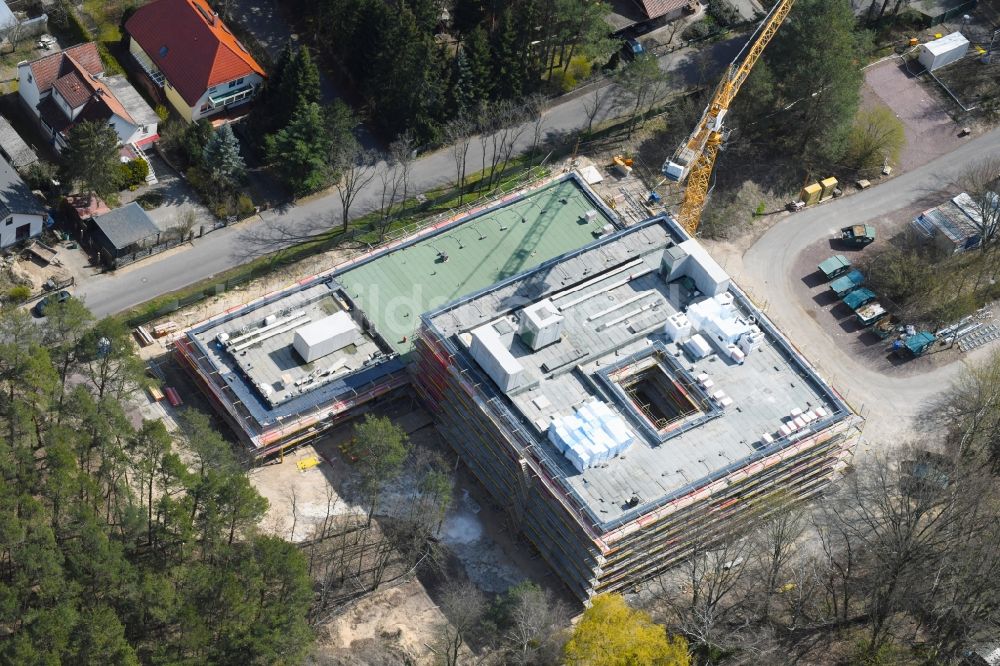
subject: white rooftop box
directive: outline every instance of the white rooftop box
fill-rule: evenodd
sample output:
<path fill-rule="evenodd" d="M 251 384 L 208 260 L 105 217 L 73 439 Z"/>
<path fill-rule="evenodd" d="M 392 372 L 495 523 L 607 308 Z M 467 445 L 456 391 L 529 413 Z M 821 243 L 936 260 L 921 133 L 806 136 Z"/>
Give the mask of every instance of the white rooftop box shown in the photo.
<path fill-rule="evenodd" d="M 722 268 L 696 240 L 691 239 L 681 243 L 679 247 L 686 251 L 689 257 L 683 264 L 682 272 L 693 280 L 699 291 L 708 296 L 715 296 L 728 291 L 730 284 L 730 277 Z"/>
<path fill-rule="evenodd" d="M 520 314 L 519 334 L 523 342 L 530 348 L 535 351 L 560 340 L 561 336 L 563 317 L 549 299 L 544 299 L 524 308 Z"/>
<path fill-rule="evenodd" d="M 332 315 L 298 328 L 293 339 L 293 347 L 303 359 L 308 363 L 341 349 L 354 341 L 359 333 L 358 328 L 348 313 L 343 310 Z"/>
<path fill-rule="evenodd" d="M 492 324 L 485 324 L 471 331 L 472 342 L 470 348 L 471 355 L 503 392 L 507 392 L 520 385 L 523 373 L 523 367 L 505 346 Z"/>
<path fill-rule="evenodd" d="M 961 32 L 956 31 L 939 39 L 920 45 L 918 59 L 925 69 L 932 71 L 952 63 L 964 57 L 969 49 L 970 43 Z"/>

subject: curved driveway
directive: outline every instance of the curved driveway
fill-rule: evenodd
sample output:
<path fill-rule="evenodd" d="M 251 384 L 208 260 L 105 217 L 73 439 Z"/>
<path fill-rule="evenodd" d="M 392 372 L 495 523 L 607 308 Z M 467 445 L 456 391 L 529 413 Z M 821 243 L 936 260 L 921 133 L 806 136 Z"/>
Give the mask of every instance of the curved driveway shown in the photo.
<path fill-rule="evenodd" d="M 766 312 L 834 387 L 838 389 L 853 406 L 867 417 L 866 438 L 873 442 L 897 440 L 908 435 L 911 419 L 919 413 L 929 399 L 948 387 L 965 364 L 958 361 L 915 375 L 904 377 L 873 371 L 847 354 L 807 312 L 805 306 L 796 295 L 792 285 L 803 276 L 795 274 L 796 257 L 807 247 L 824 238 L 829 238 L 849 223 L 860 223 L 916 203 L 923 198 L 943 190 L 956 191 L 955 180 L 966 164 L 1000 154 L 1000 133 L 999 129 L 971 140 L 954 151 L 912 171 L 866 190 L 787 217 L 773 227 L 744 254 L 741 268 L 735 276 L 737 283 L 751 291 L 758 302 L 766 301 Z M 983 347 L 967 356 L 973 361 L 988 355 L 992 348 Z"/>

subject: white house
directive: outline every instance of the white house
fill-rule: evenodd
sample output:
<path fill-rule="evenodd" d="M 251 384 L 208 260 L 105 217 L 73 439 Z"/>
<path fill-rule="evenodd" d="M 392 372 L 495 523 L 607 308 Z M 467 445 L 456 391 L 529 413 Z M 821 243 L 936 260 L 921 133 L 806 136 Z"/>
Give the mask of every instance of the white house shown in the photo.
<path fill-rule="evenodd" d="M 76 124 L 85 120 L 107 122 L 113 126 L 122 144 L 142 147 L 155 141 L 158 137 L 157 131 L 158 119 L 155 113 L 123 76 L 105 77 L 104 69 L 95 43 L 84 43 L 33 61 L 20 62 L 18 66 L 19 94 L 24 104 L 37 119 L 57 150 L 65 148 L 69 130 Z"/>
<path fill-rule="evenodd" d="M 7 247 L 17 242 L 39 235 L 48 216 L 44 208 L 31 191 L 28 186 L 6 160 L 0 159 L 0 248 Z"/>
<path fill-rule="evenodd" d="M 165 97 L 185 120 L 192 122 L 247 103 L 255 96 L 265 77 L 263 69 L 204 0 L 154 0 L 135 11 L 125 24 L 131 54 L 155 85 L 162 89 Z"/>

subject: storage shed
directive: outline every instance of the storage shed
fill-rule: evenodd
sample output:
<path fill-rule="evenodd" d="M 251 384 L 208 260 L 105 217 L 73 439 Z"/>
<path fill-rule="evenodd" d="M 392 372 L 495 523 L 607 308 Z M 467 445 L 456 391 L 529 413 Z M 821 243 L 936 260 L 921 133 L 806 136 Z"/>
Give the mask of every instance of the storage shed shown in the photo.
<path fill-rule="evenodd" d="M 970 43 L 961 32 L 956 31 L 939 39 L 920 45 L 918 60 L 925 69 L 932 72 L 942 67 L 952 63 L 964 57 L 968 51 Z"/>
<path fill-rule="evenodd" d="M 144 251 L 160 242 L 161 232 L 145 210 L 138 203 L 132 202 L 124 206 L 92 217 L 90 241 L 97 244 L 101 258 L 111 267 L 117 266 L 121 258 Z"/>

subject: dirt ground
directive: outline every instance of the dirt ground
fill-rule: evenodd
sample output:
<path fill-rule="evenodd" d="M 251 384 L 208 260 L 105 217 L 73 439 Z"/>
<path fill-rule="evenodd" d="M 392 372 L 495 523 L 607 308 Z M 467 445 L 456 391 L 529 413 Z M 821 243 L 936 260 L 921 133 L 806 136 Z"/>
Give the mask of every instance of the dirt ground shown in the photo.
<path fill-rule="evenodd" d="M 251 471 L 252 484 L 270 503 L 261 527 L 271 533 L 298 543 L 308 538 L 328 513 L 340 514 L 365 512 L 358 502 L 358 491 L 351 463 L 341 450 L 350 440 L 352 424 L 347 422 L 315 442 Z M 544 585 L 568 600 L 568 594 L 530 547 L 508 532 L 502 509 L 493 505 L 463 467 L 457 467 L 453 503 L 445 518 L 439 537 L 472 582 L 487 594 L 497 594 L 528 578 Z M 432 646 L 447 619 L 433 602 L 434 590 L 427 589 L 417 578 L 401 585 L 381 590 L 355 604 L 321 628 L 319 649 L 327 656 L 355 648 L 362 652 L 370 641 L 389 643 L 419 664 L 433 662 Z M 397 392 L 394 398 L 374 405 L 372 412 L 390 417 L 408 433 L 412 447 L 440 452 L 452 461 L 453 456 L 433 426 L 431 416 L 404 392 Z M 382 492 L 379 514 L 409 500 L 416 480 L 405 468 L 399 480 Z M 303 472 L 295 463 L 316 456 L 322 463 Z"/>
<path fill-rule="evenodd" d="M 911 74 L 901 58 L 894 58 L 866 70 L 863 91 L 863 100 L 866 107 L 877 100 L 888 106 L 903 123 L 907 143 L 901 152 L 898 164 L 893 165 L 896 170 L 903 172 L 924 164 L 956 148 L 961 142 L 974 140 L 970 137 L 958 138 L 959 127 L 949 114 L 949 109 L 936 94 L 925 87 L 934 83 L 919 80 Z"/>
<path fill-rule="evenodd" d="M 345 612 L 319 629 L 317 644 L 313 652 L 337 655 L 345 651 L 363 660 L 355 663 L 365 663 L 363 655 L 358 654 L 367 640 L 382 644 L 392 644 L 415 664 L 431 664 L 436 662 L 432 646 L 447 620 L 418 579 L 412 579 L 400 585 L 384 589 L 357 602 Z"/>
<path fill-rule="evenodd" d="M 894 376 L 908 376 L 922 374 L 935 367 L 947 364 L 959 358 L 960 351 L 942 344 L 936 344 L 930 352 L 918 358 L 901 359 L 889 351 L 891 340 L 878 338 L 874 333 L 861 327 L 850 310 L 830 291 L 829 282 L 817 269 L 818 263 L 835 254 L 842 254 L 854 263 L 860 262 L 867 253 L 875 252 L 891 242 L 891 237 L 901 232 L 907 223 L 926 207 L 913 207 L 897 211 L 876 223 L 879 235 L 875 243 L 863 250 L 847 247 L 836 238 L 824 239 L 806 248 L 798 257 L 793 274 L 801 278 L 794 282 L 796 295 L 802 302 L 807 314 L 821 325 L 836 344 L 853 357 L 861 359 L 871 368 Z M 891 311 L 891 306 L 883 303 Z"/>

